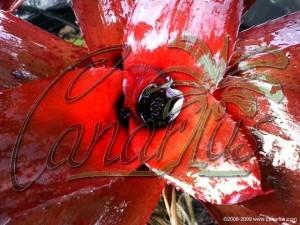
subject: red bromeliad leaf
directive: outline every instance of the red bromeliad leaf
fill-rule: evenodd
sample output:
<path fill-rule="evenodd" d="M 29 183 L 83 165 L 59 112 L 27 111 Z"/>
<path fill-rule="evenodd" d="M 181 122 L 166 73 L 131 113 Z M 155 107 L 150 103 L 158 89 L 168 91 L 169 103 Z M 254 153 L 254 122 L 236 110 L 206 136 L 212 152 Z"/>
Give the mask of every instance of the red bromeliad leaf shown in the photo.
<path fill-rule="evenodd" d="M 126 104 L 134 113 L 133 117 L 130 122 L 131 135 L 133 136 L 131 144 L 138 153 L 141 161 L 145 161 L 152 169 L 175 185 L 199 199 L 215 203 L 231 204 L 251 198 L 261 193 L 259 168 L 248 139 L 239 128 L 239 124 L 234 122 L 229 115 L 225 113 L 224 108 L 211 94 L 224 75 L 227 61 L 231 56 L 236 38 L 243 5 L 243 1 L 192 1 L 188 3 L 177 1 L 171 2 L 150 1 L 146 2 L 138 2 L 128 25 L 125 40 L 132 48 L 132 52 L 124 61 L 125 67 L 128 71 L 124 84 Z M 178 87 L 185 98 L 185 105 L 173 124 L 163 129 L 152 130 L 146 127 L 136 111 L 136 107 L 142 91 L 151 83 L 162 84 L 166 79 L 161 74 L 171 76 L 175 85 L 181 83 Z"/>
<path fill-rule="evenodd" d="M 122 73 L 111 69 L 92 68 L 87 71 L 83 68 L 70 71 L 51 82 L 45 80 L 35 81 L 14 90 L 1 92 L 0 108 L 5 110 L 1 119 L 0 138 L 1 153 L 0 160 L 0 196 L 2 200 L 0 218 L 0 223 L 17 224 L 47 224 L 61 224 L 73 222 L 77 224 L 112 224 L 116 225 L 127 224 L 145 224 L 159 199 L 164 182 L 156 178 L 111 178 L 102 176 L 112 175 L 116 172 L 121 172 L 125 175 L 136 168 L 137 164 L 123 165 L 118 161 L 111 165 L 105 166 L 104 158 L 108 148 L 112 146 L 108 159 L 120 157 L 123 143 L 126 136 L 126 131 L 120 123 L 115 139 L 111 143 L 112 131 L 104 129 L 114 122 L 118 122 L 117 113 L 117 106 L 122 90 L 121 85 Z M 25 123 L 24 134 L 19 142 L 13 143 L 17 140 L 18 131 Z M 59 136 L 67 130 L 72 131 L 63 136 Z M 79 144 L 75 154 L 71 154 L 76 148 L 76 143 Z M 101 172 L 102 177 L 92 178 L 100 174 L 96 172 Z M 90 151 L 85 160 L 81 161 Z M 37 106 L 34 111 L 32 106 Z M 129 157 L 133 154 L 129 151 Z M 104 98 L 107 94 L 109 99 Z M 19 191 L 15 191 L 13 187 Z"/>
<path fill-rule="evenodd" d="M 127 59 L 124 66 L 128 68 L 133 65 L 140 64 L 146 64 L 156 67 L 160 67 L 163 62 L 168 60 L 162 60 L 162 56 L 165 56 L 164 52 L 169 45 L 176 40 L 180 40 L 189 37 L 191 41 L 200 40 L 204 42 L 211 51 L 214 56 L 218 53 L 222 56 L 216 57 L 216 60 L 223 57 L 227 58 L 231 56 L 236 38 L 243 5 L 243 1 L 239 0 L 229 1 L 192 1 L 188 2 L 174 1 L 170 2 L 154 0 L 155 1 L 141 1 L 136 4 L 133 14 L 126 28 L 125 42 L 132 47 L 132 53 Z M 229 48 L 226 47 L 227 37 L 229 40 Z M 173 57 L 177 54 L 172 51 Z"/>
<path fill-rule="evenodd" d="M 11 73 L 19 79 L 26 77 L 59 75 L 54 81 L 44 80 L 24 85 L 19 89 L 0 92 L 0 105 L 3 110 L 0 131 L 0 198 L 5 203 L 0 206 L 0 222 L 8 221 L 12 224 L 54 223 L 103 224 L 144 224 L 158 199 L 164 183 L 156 178 L 91 178 L 116 173 L 126 175 L 135 171 L 140 162 L 144 162 L 155 172 L 197 198 L 210 203 L 232 204 L 250 200 L 242 204 L 230 207 L 220 206 L 210 208 L 218 215 L 231 215 L 235 209 L 238 214 L 277 216 L 284 209 L 284 216 L 293 216 L 290 212 L 294 206 L 299 209 L 299 193 L 293 183 L 299 183 L 299 144 L 297 137 L 299 114 L 298 108 L 291 104 L 299 105 L 298 80 L 295 76 L 299 58 L 296 53 L 299 49 L 299 18 L 298 14 L 243 32 L 232 61 L 232 68 L 243 70 L 237 72 L 240 76 L 228 76 L 224 79 L 226 67 L 233 54 L 243 8 L 249 6 L 253 1 L 234 0 L 190 1 L 138 1 L 132 13 L 133 1 L 90 1 L 74 0 L 74 9 L 90 50 L 117 44 L 122 44 L 122 40 L 132 48 L 131 54 L 124 53 L 124 72 L 114 69 L 87 67 L 72 68 L 64 74 L 58 75 L 72 61 L 85 54 L 85 50 L 68 45 L 51 36 L 46 40 L 40 30 L 6 13 L 0 13 L 0 55 L 6 60 L 1 68 L 4 72 L 2 87 L 12 83 Z M 176 88 L 178 97 L 184 97 L 184 104 L 174 121 L 163 128 L 149 128 L 137 108 L 142 93 L 151 84 Z M 118 109 L 123 90 L 125 95 L 125 106 L 131 109 L 129 133 L 120 121 Z M 261 161 L 264 190 L 274 189 L 274 193 L 248 200 L 262 194 L 260 169 L 257 158 Z M 248 56 L 259 45 L 270 52 Z M 256 136 L 262 139 L 262 152 L 257 153 L 252 150 L 257 149 Z M 272 125 L 262 120 L 271 115 L 276 117 Z M 38 34 L 31 38 L 24 33 L 29 32 Z M 128 14 L 131 16 L 124 35 Z M 56 50 L 46 54 L 44 48 Z M 248 127 L 256 131 L 255 139 Z M 286 146 L 293 149 L 287 156 Z M 148 205 L 142 210 L 134 210 L 144 206 L 145 201 Z M 116 52 L 109 59 L 115 61 Z M 287 32 L 292 32 L 296 35 L 292 38 Z M 272 198 L 266 205 L 265 198 Z M 17 30 L 13 24 L 21 24 Z M 47 219 L 42 213 L 47 210 Z M 105 62 L 97 59 L 97 64 Z"/>
<path fill-rule="evenodd" d="M 12 56 L 23 63 L 16 67 L 11 61 L 3 63 L 17 69 L 18 74 L 13 72 L 15 76 L 23 76 L 28 75 L 26 68 L 34 75 L 58 75 L 54 81 L 45 80 L 35 81 L 14 90 L 6 90 L 1 92 L 0 106 L 3 111 L 1 120 L 0 137 L 0 172 L 1 176 L 0 195 L 2 200 L 0 218 L 0 223 L 17 224 L 63 224 L 71 222 L 78 224 L 145 224 L 159 199 L 165 182 L 156 178 L 112 178 L 103 176 L 118 174 L 124 175 L 128 174 L 138 166 L 137 162 L 127 165 L 121 162 L 122 155 L 127 155 L 131 157 L 135 154 L 128 148 L 123 148 L 128 133 L 119 121 L 118 113 L 119 101 L 122 94 L 122 73 L 114 69 L 92 68 L 79 68 L 60 74 L 63 68 L 86 52 L 78 48 L 72 47 L 45 33 L 31 38 L 24 36 L 25 25 L 28 32 L 39 33 L 38 29 L 13 17 L 7 13 L 2 13 L 3 30 L 1 34 L 3 42 L 3 56 L 8 55 L 7 46 L 11 46 Z M 57 51 L 47 53 L 44 48 L 55 49 L 57 44 Z M 12 23 L 20 23 L 19 31 L 13 27 Z M 48 43 L 42 38 L 49 36 Z M 7 71 L 12 68 L 4 67 Z M 40 68 L 34 65 L 45 66 Z M 27 42 L 32 39 L 32 43 Z"/>
<path fill-rule="evenodd" d="M 139 123 L 134 120 L 131 121 L 131 126 L 135 137 L 132 142 L 133 148 L 140 152 L 140 161 L 144 160 L 155 172 L 163 177 L 174 185 L 179 187 L 200 200 L 218 204 L 230 204 L 249 199 L 257 195 L 262 193 L 260 186 L 260 173 L 258 165 L 247 139 L 234 121 L 226 113 L 220 121 L 216 121 L 214 112 L 212 112 L 215 100 L 209 97 L 207 109 L 205 109 L 205 101 L 190 97 L 185 99 L 188 105 L 185 109 L 182 110 L 173 125 L 165 129 L 160 129 L 153 131 L 145 128 Z M 230 142 L 234 140 L 231 147 Z"/>
<path fill-rule="evenodd" d="M 81 186 L 77 185 L 73 192 L 55 198 L 52 193 L 58 189 L 69 189 L 74 186 L 72 183 L 60 183 L 50 188 L 45 189 L 39 199 L 38 205 L 33 208 L 22 211 L 19 211 L 19 208 L 11 214 L 0 214 L 0 221 L 15 225 L 20 224 L 24 225 L 39 224 L 94 224 L 117 225 L 137 225 L 146 224 L 154 208 L 158 202 L 164 182 L 154 177 L 148 177 L 139 178 L 128 177 L 122 178 L 106 179 L 106 184 L 101 177 L 102 183 L 95 179 L 89 179 L 81 181 Z M 22 192 L 17 194 L 32 198 L 33 193 Z M 44 203 L 43 197 L 48 195 L 50 199 Z"/>
<path fill-rule="evenodd" d="M 221 80 L 225 72 L 227 60 L 231 57 L 237 36 L 243 5 L 243 0 L 227 1 L 191 1 L 187 3 L 178 1 L 168 2 L 159 1 L 154 0 L 137 2 L 132 15 L 126 27 L 126 33 L 124 42 L 130 46 L 132 51 L 124 60 L 124 68 L 129 71 L 125 87 L 125 93 L 131 94 L 136 92 L 140 93 L 149 82 L 155 79 L 157 72 L 169 70 L 171 68 L 184 67 L 185 71 L 191 71 L 199 82 L 215 85 Z M 126 100 L 130 102 L 136 102 L 137 95 Z"/>
<path fill-rule="evenodd" d="M 122 1 L 111 0 L 107 1 L 103 0 L 95 0 L 91 1 L 81 0 L 73 0 L 73 8 L 77 18 L 79 24 L 87 45 L 90 50 L 94 50 L 98 49 L 102 47 L 106 47 L 111 45 L 122 44 L 124 29 L 127 22 L 127 19 L 131 13 L 134 4 L 134 0 L 120 0 Z"/>
<path fill-rule="evenodd" d="M 0 0 L 0 9 L 10 11 L 14 11 L 24 0 Z"/>
<path fill-rule="evenodd" d="M 233 47 L 236 40 L 243 5 L 243 1 L 236 0 L 234 1 L 191 1 L 188 3 L 177 1 L 170 2 L 156 1 L 145 1 L 137 2 L 132 16 L 127 25 L 124 42 L 130 46 L 132 51 L 124 60 L 124 68 L 129 71 L 128 80 L 125 86 L 125 93 L 140 93 L 153 77 L 153 71 L 162 71 L 177 67 L 185 67 L 185 70 L 193 71 L 199 81 L 208 82 L 215 86 L 221 80 L 226 68 L 227 59 L 229 59 L 233 51 Z M 149 76 L 133 74 L 136 66 L 140 66 L 144 73 L 150 73 Z M 129 105 L 136 101 L 137 96 L 135 95 L 127 99 Z M 145 69 L 141 67 L 140 65 L 145 65 Z M 203 71 L 208 74 L 204 76 Z"/>
<path fill-rule="evenodd" d="M 83 48 L 76 47 L 40 29 L 6 12 L 1 11 L 0 14 L 0 56 L 1 60 L 0 65 L 0 89 L 10 87 L 22 82 L 38 78 L 39 77 L 48 77 L 57 75 L 70 64 L 85 54 L 86 54 L 86 50 Z"/>
<path fill-rule="evenodd" d="M 252 221 L 251 224 L 257 225 L 261 224 L 266 225 L 297 224 L 297 220 L 299 216 L 298 205 L 291 205 L 287 203 L 284 199 L 285 193 L 274 192 L 270 194 L 262 196 L 257 197 L 251 200 L 235 205 L 216 205 L 206 204 L 206 205 L 217 221 L 221 224 L 227 224 L 231 225 L 235 224 L 240 225 L 244 225 L 246 221 L 237 221 L 241 218 Z M 235 221 L 231 221 L 230 217 Z M 229 220 L 225 220 L 229 217 Z"/>
<path fill-rule="evenodd" d="M 17 205 L 19 210 L 35 206 L 39 200 L 44 201 L 63 195 L 75 190 L 81 183 L 56 189 L 56 185 L 63 184 L 66 179 L 75 179 L 82 176 L 87 177 L 98 175 L 106 176 L 114 172 L 121 172 L 125 175 L 134 170 L 138 166 L 137 162 L 125 165 L 121 161 L 122 153 L 132 157 L 136 154 L 130 149 L 122 148 L 128 133 L 126 129 L 120 124 L 117 111 L 119 99 L 122 93 L 122 73 L 113 69 L 93 68 L 72 70 L 57 78 L 50 83 L 46 80 L 35 81 L 14 90 L 1 92 L 0 107 L 2 111 L 0 133 L 1 171 L 0 175 L 1 185 L 0 198 L 6 203 L 1 205 L 1 212 L 11 213 Z M 25 195 L 15 192 L 12 187 L 20 191 L 28 189 Z"/>
<path fill-rule="evenodd" d="M 299 56 L 300 44 L 300 34 L 299 30 L 300 22 L 300 13 L 295 13 L 250 29 L 241 33 L 237 48 L 236 54 L 233 58 L 232 64 L 238 69 L 234 72 L 240 77 L 232 78 L 235 82 L 231 83 L 231 87 L 235 85 L 241 86 L 243 82 L 255 84 L 266 92 L 269 92 L 267 96 L 251 91 L 249 93 L 254 96 L 257 103 L 258 112 L 252 117 L 247 117 L 239 108 L 232 104 L 228 104 L 228 110 L 233 114 L 236 119 L 243 120 L 244 125 L 249 127 L 251 131 L 255 132 L 260 140 L 261 149 L 259 153 L 263 179 L 263 185 L 274 190 L 271 195 L 259 197 L 237 206 L 228 207 L 224 206 L 220 207 L 212 207 L 215 213 L 224 216 L 236 214 L 243 216 L 247 215 L 258 216 L 294 218 L 298 215 L 300 199 L 300 193 L 298 185 L 300 181 L 299 165 L 300 159 L 299 125 L 300 117 L 299 111 L 300 103 L 300 95 L 299 88 L 300 82 L 298 69 L 300 60 Z"/>

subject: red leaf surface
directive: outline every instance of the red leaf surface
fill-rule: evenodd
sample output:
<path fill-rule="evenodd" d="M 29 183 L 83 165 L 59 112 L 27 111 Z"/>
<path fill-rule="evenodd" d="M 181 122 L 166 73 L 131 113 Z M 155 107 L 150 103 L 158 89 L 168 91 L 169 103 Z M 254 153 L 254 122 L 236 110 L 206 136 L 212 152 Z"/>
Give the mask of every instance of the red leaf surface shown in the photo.
<path fill-rule="evenodd" d="M 262 170 L 263 186 L 273 189 L 275 191 L 271 195 L 258 197 L 252 200 L 236 206 L 213 206 L 213 211 L 220 216 L 220 222 L 223 216 L 233 215 L 276 218 L 280 217 L 289 218 L 297 218 L 299 209 L 300 197 L 300 193 L 298 185 L 300 181 L 299 166 L 299 154 L 300 150 L 299 135 L 299 124 L 300 116 L 299 112 L 300 102 L 300 96 L 299 87 L 300 83 L 299 74 L 299 66 L 300 34 L 299 30 L 300 22 L 300 13 L 295 13 L 250 29 L 241 33 L 237 48 L 236 54 L 233 58 L 232 64 L 237 70 L 235 71 L 239 78 L 234 78 L 237 80 L 245 79 L 249 82 L 261 84 L 273 83 L 273 92 L 270 85 L 265 86 L 266 89 L 271 89 L 273 95 L 271 99 L 254 92 L 250 93 L 255 97 L 258 109 L 257 114 L 251 118 L 245 116 L 238 108 L 231 104 L 228 109 L 238 119 L 242 119 L 245 126 L 252 127 L 256 123 L 261 121 L 258 127 L 250 130 L 255 132 L 260 140 L 260 163 Z M 261 222 L 258 224 L 270 224 Z M 279 85 L 282 89 L 277 89 Z M 240 224 L 238 223 L 232 222 L 232 224 Z"/>
<path fill-rule="evenodd" d="M 117 105 L 122 92 L 122 73 L 111 69 L 90 68 L 87 73 L 85 68 L 69 71 L 64 76 L 59 76 L 50 83 L 46 80 L 35 81 L 14 90 L 1 92 L 1 99 L 0 103 L 2 112 L 0 133 L 1 159 L 1 199 L 11 198 L 15 199 L 11 193 L 11 186 L 18 190 L 25 190 L 32 185 L 40 186 L 41 191 L 52 183 L 62 182 L 74 175 L 83 173 L 87 175 L 99 171 L 106 175 L 107 173 L 123 171 L 125 175 L 131 172 L 138 166 L 138 162 L 123 166 L 120 159 L 124 143 L 127 137 L 127 130 L 119 123 Z M 38 195 L 34 195 L 28 199 L 18 202 L 18 207 L 22 209 L 32 202 L 36 202 Z M 2 206 L 5 210 L 9 210 L 9 200 Z M 129 147 L 126 152 L 131 157 L 135 155 Z M 64 189 L 58 189 L 55 193 L 64 193 Z M 56 169 L 62 172 L 56 173 Z M 109 99 L 104 96 L 109 95 Z"/>
<path fill-rule="evenodd" d="M 91 1 L 81 0 L 73 0 L 73 8 L 77 18 L 80 27 L 84 37 L 87 45 L 90 50 L 94 50 L 102 47 L 106 47 L 111 45 L 122 44 L 124 29 L 127 22 L 127 19 L 131 13 L 134 4 L 134 0 L 123 0 L 119 1 L 115 0 L 95 0 Z"/>
<path fill-rule="evenodd" d="M 219 52 L 222 56 L 227 55 L 230 59 L 236 39 L 243 6 L 243 0 L 226 1 L 191 1 L 187 2 L 175 1 L 170 2 L 152 0 L 154 1 L 140 1 L 136 3 L 133 14 L 126 27 L 125 43 L 132 47 L 132 53 L 127 59 L 124 66 L 128 68 L 133 65 L 140 64 L 147 64 L 158 68 L 167 60 L 162 60 L 167 47 L 173 41 L 188 37 L 193 40 L 198 39 L 204 42 L 214 55 Z M 227 37 L 229 40 L 229 50 L 222 52 L 222 48 L 225 44 Z M 180 57 L 172 52 L 174 58 Z"/>
<path fill-rule="evenodd" d="M 124 60 L 125 67 L 128 71 L 124 84 L 124 89 L 127 106 L 135 113 L 130 123 L 130 129 L 133 135 L 132 146 L 139 154 L 141 161 L 145 160 L 152 170 L 159 174 L 172 183 L 197 198 L 208 202 L 230 204 L 249 199 L 261 193 L 259 168 L 248 139 L 239 128 L 238 124 L 231 119 L 229 115 L 222 111 L 223 107 L 212 95 L 214 88 L 222 78 L 225 72 L 227 60 L 232 55 L 244 1 L 192 1 L 188 3 L 177 1 L 172 2 L 150 1 L 148 2 L 138 2 L 127 26 L 128 30 L 125 37 L 126 42 L 132 47 L 132 53 Z M 185 107 L 180 113 L 173 124 L 163 129 L 152 130 L 145 127 L 136 110 L 136 105 L 143 89 L 151 83 L 161 84 L 165 78 L 159 75 L 162 71 L 173 79 L 176 88 L 181 91 L 185 97 Z M 241 163 L 235 162 L 235 154 L 249 157 Z M 241 173 L 244 175 L 234 175 L 228 176 L 228 173 Z M 186 85 L 176 86 L 178 82 L 186 82 Z M 211 154 L 220 156 L 212 160 Z M 239 154 L 233 150 L 239 148 Z M 233 142 L 233 146 L 228 146 Z"/>
<path fill-rule="evenodd" d="M 173 2 L 154 1 L 138 1 L 126 27 L 124 42 L 132 48 L 131 54 L 124 59 L 125 72 L 113 69 L 79 67 L 52 81 L 44 80 L 27 84 L 20 88 L 0 92 L 0 107 L 4 110 L 0 130 L 0 197 L 4 203 L 0 208 L 0 221 L 10 220 L 11 224 L 33 224 L 31 222 L 52 224 L 73 221 L 80 224 L 92 223 L 109 224 L 144 224 L 157 201 L 164 182 L 153 178 L 92 178 L 100 172 L 122 172 L 127 174 L 135 170 L 140 162 L 144 162 L 156 173 L 195 197 L 207 202 L 221 204 L 232 204 L 247 201 L 233 206 L 208 206 L 222 222 L 223 216 L 238 215 L 279 217 L 277 216 L 296 217 L 291 209 L 299 209 L 299 192 L 296 185 L 300 181 L 299 170 L 299 144 L 297 136 L 299 129 L 299 80 L 297 76 L 298 61 L 300 13 L 288 16 L 241 33 L 236 46 L 237 50 L 232 57 L 243 7 L 253 3 L 240 0 Z M 17 78 L 56 75 L 72 61 L 85 54 L 85 50 L 68 45 L 51 36 L 47 40 L 40 30 L 6 13 L 0 13 L 0 56 L 6 59 L 1 79 L 3 88 L 14 83 L 11 74 Z M 93 2 L 74 0 L 74 9 L 90 50 L 109 45 L 122 43 L 124 28 L 132 9 L 133 1 L 97 1 Z M 155 130 L 147 129 L 135 109 L 141 92 L 151 83 L 164 84 L 168 77 L 172 78 L 175 86 L 185 97 L 184 106 L 176 120 L 166 127 Z M 114 129 L 107 132 L 101 130 L 120 123 L 117 110 L 123 90 L 125 95 L 125 105 L 132 110 L 128 133 L 123 125 L 118 126 L 115 143 L 110 142 Z M 147 200 L 147 206 L 137 219 L 134 207 L 142 207 Z M 271 194 L 250 199 L 262 194 L 261 179 L 264 190 L 275 190 Z M 231 59 L 229 74 L 223 81 L 227 63 Z M 22 192 L 14 192 L 12 185 L 20 191 L 32 182 L 31 188 Z M 32 38 L 24 34 L 29 31 L 38 31 Z M 49 217 L 45 218 L 41 214 L 46 210 Z M 12 24 L 20 24 L 21 29 L 16 29 Z M 83 175 L 91 179 L 77 180 Z M 44 55 L 45 48 L 53 51 Z M 261 148 L 261 152 L 253 152 L 256 148 Z M 126 159 L 133 159 L 129 165 Z M 271 123 L 262 120 L 271 119 Z M 9 52 L 7 46 L 14 50 Z M 123 144 L 130 140 L 129 145 Z M 259 166 L 262 170 L 262 179 Z M 72 182 L 66 183 L 69 178 Z"/>
<path fill-rule="evenodd" d="M 58 189 L 66 188 L 70 189 L 74 185 L 69 183 L 59 183 L 52 188 L 44 189 L 40 196 L 49 196 L 51 200 L 38 202 L 34 208 L 22 211 L 18 211 L 11 215 L 0 215 L 1 222 L 9 222 L 5 224 L 20 224 L 24 225 L 39 224 L 64 224 L 68 223 L 85 225 L 86 224 L 124 225 L 137 225 L 146 224 L 152 212 L 159 200 L 162 189 L 164 185 L 164 181 L 160 180 L 155 177 L 139 177 L 137 178 L 131 177 L 124 178 L 106 179 L 106 183 L 102 181 L 104 178 L 98 178 L 98 181 L 94 179 L 88 179 L 85 181 L 80 181 L 83 187 L 77 186 L 74 191 L 62 196 L 57 197 L 53 197 L 52 192 Z M 33 193 L 29 194 L 25 192 L 17 193 L 31 199 Z"/>
<path fill-rule="evenodd" d="M 19 5 L 21 5 L 24 0 L 0 0 L 0 9 L 4 10 L 11 11 L 15 10 Z"/>
<path fill-rule="evenodd" d="M 60 72 L 76 60 L 86 54 L 86 49 L 73 46 L 41 29 L 30 24 L 6 12 L 1 11 L 0 14 L 0 77 L 0 89 L 10 87 L 23 82 L 41 77 L 49 77 L 58 75 Z"/>
<path fill-rule="evenodd" d="M 182 110 L 173 125 L 165 129 L 160 129 L 153 131 L 142 127 L 142 125 L 134 120 L 131 121 L 131 126 L 133 133 L 138 129 L 132 143 L 133 148 L 143 153 L 141 160 L 148 159 L 147 164 L 157 173 L 169 181 L 175 186 L 179 187 L 193 196 L 201 200 L 217 204 L 232 204 L 249 199 L 262 193 L 260 186 L 260 173 L 257 161 L 253 154 L 252 149 L 242 131 L 238 129 L 237 124 L 231 119 L 229 115 L 225 114 L 220 121 L 216 121 L 215 116 L 212 111 L 216 101 L 209 97 L 207 109 L 206 110 L 204 101 L 199 100 L 194 104 L 195 98 L 190 97 L 185 99 L 189 106 Z M 233 146 L 228 146 L 235 132 L 237 131 Z M 238 153 L 233 150 L 239 146 L 243 146 Z M 237 162 L 244 157 L 248 159 L 241 162 Z M 153 132 L 153 137 L 151 138 L 151 132 Z"/>

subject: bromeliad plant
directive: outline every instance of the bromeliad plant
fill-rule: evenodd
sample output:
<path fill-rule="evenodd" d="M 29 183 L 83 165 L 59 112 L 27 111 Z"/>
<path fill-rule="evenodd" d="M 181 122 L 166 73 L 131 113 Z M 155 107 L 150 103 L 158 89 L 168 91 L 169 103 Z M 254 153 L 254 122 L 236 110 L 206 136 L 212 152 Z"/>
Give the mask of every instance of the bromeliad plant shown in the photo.
<path fill-rule="evenodd" d="M 0 42 L 1 66 L 0 83 L 1 87 L 0 168 L 1 224 L 145 224 L 158 201 L 166 181 L 205 203 L 220 222 L 227 216 L 275 218 L 283 217 L 295 222 L 300 203 L 299 180 L 299 85 L 300 13 L 295 13 L 239 33 L 239 27 L 242 14 L 252 1 L 235 0 L 187 1 L 93 1 L 73 0 L 72 4 L 87 45 L 86 49 L 75 47 L 15 17 L 11 13 L 21 1 L 2 1 L 0 5 L 5 11 L 0 12 Z M 244 224 L 235 220 L 227 223 Z"/>

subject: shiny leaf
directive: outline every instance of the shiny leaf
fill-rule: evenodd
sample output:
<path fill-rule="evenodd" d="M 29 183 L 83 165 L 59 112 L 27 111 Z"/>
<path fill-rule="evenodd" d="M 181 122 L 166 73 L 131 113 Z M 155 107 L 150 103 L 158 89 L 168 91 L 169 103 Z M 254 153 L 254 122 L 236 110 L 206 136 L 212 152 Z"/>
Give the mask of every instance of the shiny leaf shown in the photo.
<path fill-rule="evenodd" d="M 81 57 L 86 54 L 86 50 L 82 48 L 76 47 L 28 23 L 6 12 L 1 11 L 0 14 L 0 55 L 1 59 L 0 64 L 0 88 L 7 88 L 23 82 L 28 81 L 42 77 L 52 77 L 57 75 L 64 69 Z"/>
<path fill-rule="evenodd" d="M 294 223 L 298 216 L 296 212 L 299 211 L 300 194 L 298 185 L 300 181 L 299 166 L 299 154 L 300 150 L 299 135 L 299 118 L 300 95 L 299 88 L 300 83 L 299 76 L 299 67 L 300 33 L 299 29 L 300 23 L 300 13 L 295 13 L 250 29 L 241 33 L 235 56 L 233 57 L 231 74 L 236 75 L 235 80 L 247 79 L 250 82 L 259 84 L 262 80 L 275 84 L 280 85 L 284 98 L 280 101 L 275 101 L 266 96 L 253 92 L 249 93 L 256 99 L 258 110 L 254 117 L 248 117 L 233 105 L 229 103 L 228 108 L 229 112 L 238 120 L 243 120 L 244 125 L 248 127 L 248 131 L 252 132 L 257 136 L 261 169 L 262 169 L 263 187 L 274 190 L 274 193 L 266 196 L 262 196 L 236 206 L 211 206 L 212 210 L 217 214 L 221 222 L 223 216 L 249 216 L 254 218 L 261 217 L 275 218 L 282 217 L 286 219 L 294 219 L 294 221 L 284 221 L 288 223 Z M 280 89 L 276 88 L 273 90 L 273 94 Z"/>
<path fill-rule="evenodd" d="M 80 178 L 93 176 L 96 172 L 98 176 L 113 175 L 113 172 L 126 175 L 137 168 L 138 162 L 125 165 L 121 161 L 122 153 L 134 157 L 134 152 L 129 148 L 122 148 L 127 137 L 127 132 L 118 119 L 118 102 L 122 92 L 121 82 L 123 73 L 111 69 L 91 68 L 87 71 L 83 68 L 70 71 L 50 82 L 46 80 L 35 81 L 13 90 L 1 92 L 0 101 L 2 112 L 0 133 L 1 171 L 0 175 L 1 185 L 1 199 L 8 204 L 2 204 L 2 210 L 11 211 L 17 206 L 19 210 L 35 205 L 42 194 L 42 200 L 47 200 L 55 196 L 59 196 L 68 192 L 69 187 L 55 189 L 55 184 L 64 182 L 68 179 L 75 180 Z M 12 190 L 12 188 L 21 191 L 29 189 L 26 193 L 31 197 L 29 198 Z M 44 194 L 48 189 L 53 191 L 51 195 Z M 13 199 L 18 204 L 9 204 Z M 102 97 L 106 95 L 110 96 L 109 100 Z"/>
<path fill-rule="evenodd" d="M 126 42 L 131 46 L 132 52 L 124 60 L 127 71 L 124 84 L 124 89 L 126 104 L 134 114 L 130 122 L 133 149 L 137 151 L 141 161 L 145 161 L 153 171 L 162 176 L 174 185 L 182 189 L 195 197 L 204 201 L 221 204 L 231 204 L 245 200 L 261 194 L 259 168 L 250 144 L 237 123 L 233 121 L 225 111 L 224 107 L 211 94 L 216 86 L 222 79 L 225 73 L 227 61 L 231 56 L 236 39 L 239 23 L 243 7 L 243 1 L 196 1 L 184 2 L 140 1 L 136 6 L 128 25 L 128 30 L 125 37 Z M 183 93 L 185 104 L 184 108 L 174 122 L 163 128 L 151 129 L 147 127 L 136 109 L 142 90 L 150 84 L 167 85 L 166 80 L 174 82 L 174 87 Z M 242 158 L 242 162 L 237 162 Z"/>
<path fill-rule="evenodd" d="M 106 183 L 101 183 L 94 179 L 88 179 L 84 183 L 83 187 L 77 187 L 74 191 L 59 197 L 54 197 L 49 190 L 45 189 L 41 196 L 47 195 L 51 196 L 50 200 L 37 202 L 34 208 L 22 211 L 16 211 L 11 215 L 6 215 L 6 217 L 2 218 L 2 222 L 9 222 L 5 224 L 20 224 L 24 225 L 39 224 L 91 224 L 120 225 L 139 225 L 146 224 L 154 208 L 158 203 L 163 185 L 165 181 L 160 180 L 155 177 L 151 178 L 149 177 L 137 178 L 129 177 L 125 178 L 106 179 Z M 59 183 L 53 188 L 57 189 L 65 188 L 69 188 L 73 185 L 69 183 Z M 28 195 L 26 193 L 18 193 L 22 195 Z M 105 178 L 99 178 L 102 180 Z M 31 194 L 30 197 L 35 194 Z"/>
<path fill-rule="evenodd" d="M 186 97 L 186 104 L 176 120 L 164 129 L 156 129 L 152 130 L 146 127 L 141 123 L 132 118 L 130 128 L 134 136 L 132 143 L 133 149 L 139 150 L 140 160 L 145 162 L 156 173 L 163 177 L 175 186 L 187 192 L 196 198 L 203 201 L 218 204 L 232 204 L 249 199 L 258 195 L 262 194 L 260 183 L 260 174 L 258 164 L 249 142 L 251 137 L 246 137 L 240 128 L 238 124 L 233 121 L 228 114 L 223 115 L 221 119 L 217 116 L 213 116 L 213 107 L 216 103 L 214 99 L 208 96 L 208 100 L 203 100 L 193 97 Z"/>
<path fill-rule="evenodd" d="M 123 39 L 123 35 L 125 30 L 124 28 L 127 22 L 127 18 L 128 18 L 132 11 L 134 0 L 120 0 L 122 1 L 111 0 L 107 1 L 103 0 L 95 0 L 91 1 L 81 0 L 73 0 L 73 8 L 77 18 L 80 27 L 87 45 L 90 50 L 95 50 L 102 47 L 106 47 L 111 45 L 122 44 Z"/>
<path fill-rule="evenodd" d="M 231 56 L 236 39 L 239 24 L 243 6 L 243 1 L 236 0 L 234 1 L 191 1 L 187 2 L 175 1 L 170 2 L 166 1 L 152 1 L 138 1 L 127 26 L 125 41 L 132 49 L 132 53 L 125 62 L 126 68 L 136 64 L 146 64 L 161 69 L 171 64 L 175 67 L 174 62 L 183 60 L 182 54 L 166 49 L 172 42 L 181 40 L 187 37 L 194 45 L 193 41 L 199 40 L 205 44 L 211 52 L 217 62 L 222 59 L 226 62 Z M 217 52 L 222 56 L 216 57 Z M 195 47 L 191 50 L 196 50 Z"/>
<path fill-rule="evenodd" d="M 9 11 L 13 11 L 20 5 L 21 5 L 24 0 L 0 0 L 0 9 Z"/>

